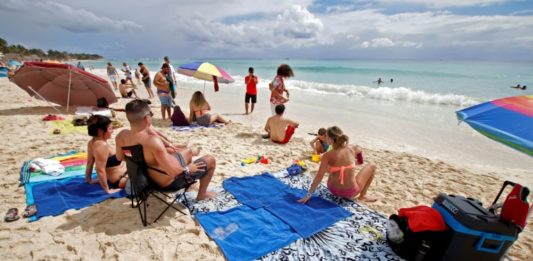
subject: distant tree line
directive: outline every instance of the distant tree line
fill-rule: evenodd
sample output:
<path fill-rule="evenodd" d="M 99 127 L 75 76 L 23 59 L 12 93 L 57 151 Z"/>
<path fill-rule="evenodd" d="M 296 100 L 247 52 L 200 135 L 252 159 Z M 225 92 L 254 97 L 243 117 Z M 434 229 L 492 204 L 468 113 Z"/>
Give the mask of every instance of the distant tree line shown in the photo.
<path fill-rule="evenodd" d="M 16 54 L 20 56 L 28 56 L 33 55 L 37 56 L 42 59 L 65 60 L 73 59 L 78 60 L 93 60 L 102 59 L 103 57 L 97 54 L 79 53 L 70 53 L 63 51 L 49 50 L 46 52 L 41 49 L 36 48 L 28 49 L 23 46 L 19 44 L 13 45 L 8 45 L 8 42 L 2 38 L 0 38 L 0 52 L 7 54 L 11 53 Z"/>

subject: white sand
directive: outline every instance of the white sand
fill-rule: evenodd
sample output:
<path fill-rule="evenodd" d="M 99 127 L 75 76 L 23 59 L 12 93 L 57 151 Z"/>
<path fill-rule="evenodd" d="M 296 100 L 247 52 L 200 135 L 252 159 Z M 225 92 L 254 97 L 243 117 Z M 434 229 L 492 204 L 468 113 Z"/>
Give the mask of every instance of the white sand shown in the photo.
<path fill-rule="evenodd" d="M 217 246 L 191 216 L 170 210 L 156 223 L 143 228 L 138 215 L 138 210 L 130 207 L 127 199 L 109 200 L 81 210 L 71 210 L 57 217 L 47 217 L 31 224 L 22 219 L 12 223 L 0 222 L 0 260 L 61 259 L 172 260 L 223 260 L 223 256 Z M 211 187 L 220 186 L 224 179 L 233 176 L 243 176 L 265 171 L 275 171 L 287 166 L 295 159 L 308 158 L 310 154 L 309 140 L 313 138 L 305 133 L 316 129 L 304 126 L 297 130 L 296 137 L 286 146 L 272 144 L 260 138 L 261 126 L 270 111 L 267 101 L 261 98 L 255 113 L 249 116 L 235 115 L 244 111 L 241 95 L 223 92 L 213 94 L 211 86 L 207 96 L 214 110 L 231 114 L 228 118 L 242 123 L 231 124 L 221 129 L 210 129 L 191 132 L 175 132 L 166 127 L 169 123 L 161 121 L 156 98 L 152 108 L 156 115 L 155 126 L 179 143 L 186 143 L 203 147 L 202 154 L 213 154 L 217 160 L 217 169 Z M 400 208 L 418 205 L 431 205 L 434 197 L 440 192 L 463 195 L 478 198 L 486 205 L 491 203 L 506 176 L 532 187 L 532 172 L 513 173 L 497 169 L 484 172 L 410 154 L 380 149 L 364 148 L 365 160 L 375 162 L 378 167 L 378 174 L 368 193 L 381 199 L 367 206 L 388 215 L 394 213 Z M 18 186 L 19 170 L 24 160 L 75 150 L 84 151 L 89 137 L 84 134 L 49 135 L 49 124 L 40 120 L 44 115 L 55 112 L 45 102 L 33 99 L 15 85 L 1 77 L 0 88 L 4 91 L 0 101 L 0 117 L 2 124 L 0 144 L 0 165 L 3 172 L 0 212 L 5 213 L 10 207 L 17 207 L 21 213 L 25 206 L 25 190 Z M 529 225 L 508 253 L 517 260 L 526 260 L 533 253 L 533 233 Z M 242 158 L 263 154 L 271 160 L 270 164 L 239 165 Z M 193 92 L 189 89 L 179 89 L 177 102 L 187 111 L 189 97 Z M 318 165 L 307 161 L 312 174 L 316 173 Z M 128 100 L 120 99 L 118 104 L 110 106 L 121 109 Z M 123 113 L 118 113 L 117 117 L 127 127 L 127 122 Z M 150 208 L 162 207 L 160 203 L 152 200 Z M 148 218 L 153 220 L 155 211 Z M 287 113 L 292 118 L 297 114 Z"/>

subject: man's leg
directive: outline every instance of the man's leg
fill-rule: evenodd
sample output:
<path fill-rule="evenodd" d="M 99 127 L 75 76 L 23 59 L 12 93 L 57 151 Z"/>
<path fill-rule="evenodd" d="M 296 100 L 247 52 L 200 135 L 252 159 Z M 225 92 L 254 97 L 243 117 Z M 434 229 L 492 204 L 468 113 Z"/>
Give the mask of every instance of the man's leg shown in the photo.
<path fill-rule="evenodd" d="M 248 109 L 249 103 L 247 102 L 245 102 L 245 109 L 247 115 L 248 113 Z"/>
<path fill-rule="evenodd" d="M 199 191 L 197 197 L 198 201 L 215 197 L 217 193 L 207 191 L 207 188 L 214 174 L 216 166 L 216 161 L 214 157 L 210 155 L 207 155 L 201 158 L 206 161 L 207 165 L 207 174 L 203 177 L 200 180 L 200 184 Z"/>
<path fill-rule="evenodd" d="M 162 118 L 165 119 L 165 106 L 163 105 L 161 105 L 161 110 Z"/>

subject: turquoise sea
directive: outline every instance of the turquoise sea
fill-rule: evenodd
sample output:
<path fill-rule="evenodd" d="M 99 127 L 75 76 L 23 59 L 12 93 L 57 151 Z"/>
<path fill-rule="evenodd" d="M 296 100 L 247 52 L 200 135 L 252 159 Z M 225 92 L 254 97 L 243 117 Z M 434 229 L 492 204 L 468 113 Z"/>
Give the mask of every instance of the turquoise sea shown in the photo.
<path fill-rule="evenodd" d="M 240 96 L 244 90 L 243 78 L 251 65 L 260 79 L 259 90 L 259 99 L 268 100 L 267 84 L 274 77 L 278 64 L 287 63 L 292 67 L 296 76 L 286 83 L 291 92 L 291 100 L 288 105 L 287 116 L 300 120 L 309 132 L 323 126 L 339 125 L 351 136 L 354 143 L 415 153 L 429 157 L 483 167 L 491 166 L 529 170 L 533 162 L 531 158 L 480 135 L 465 124 L 458 124 L 454 111 L 482 102 L 503 97 L 533 94 L 533 63 L 458 61 L 377 61 L 347 60 L 248 60 L 208 60 L 225 70 L 235 78 L 235 83 L 220 86 L 222 91 Z M 154 73 L 161 65 L 161 59 L 134 59 L 124 61 L 134 68 L 140 60 Z M 179 74 L 180 88 L 197 88 L 204 83 Z M 84 61 L 85 67 L 94 67 L 94 73 L 105 75 L 104 68 L 108 60 L 96 61 Z M 175 67 L 195 60 L 171 60 Z M 517 84 L 529 86 L 525 91 L 509 88 Z M 111 61 L 119 70 L 123 61 Z M 242 111 L 240 99 L 235 111 Z M 379 77 L 385 82 L 380 85 L 375 82 Z"/>

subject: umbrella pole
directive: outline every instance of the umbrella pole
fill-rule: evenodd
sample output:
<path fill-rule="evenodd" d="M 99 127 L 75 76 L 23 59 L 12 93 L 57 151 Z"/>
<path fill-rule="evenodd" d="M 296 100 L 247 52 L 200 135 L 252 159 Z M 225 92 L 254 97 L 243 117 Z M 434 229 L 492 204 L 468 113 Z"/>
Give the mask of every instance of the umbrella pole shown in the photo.
<path fill-rule="evenodd" d="M 60 114 L 62 114 L 57 108 L 42 96 L 38 93 L 30 86 L 27 87 L 34 93 L 34 94 L 38 96 L 43 100 L 47 102 L 50 106 Z"/>
<path fill-rule="evenodd" d="M 203 92 L 205 95 L 205 87 L 206 81 L 204 79 L 204 86 L 203 90 L 204 88 Z"/>
<path fill-rule="evenodd" d="M 69 82 L 68 89 L 67 104 L 67 113 L 69 110 L 70 94 L 71 88 L 71 80 L 72 72 L 69 68 Z"/>

